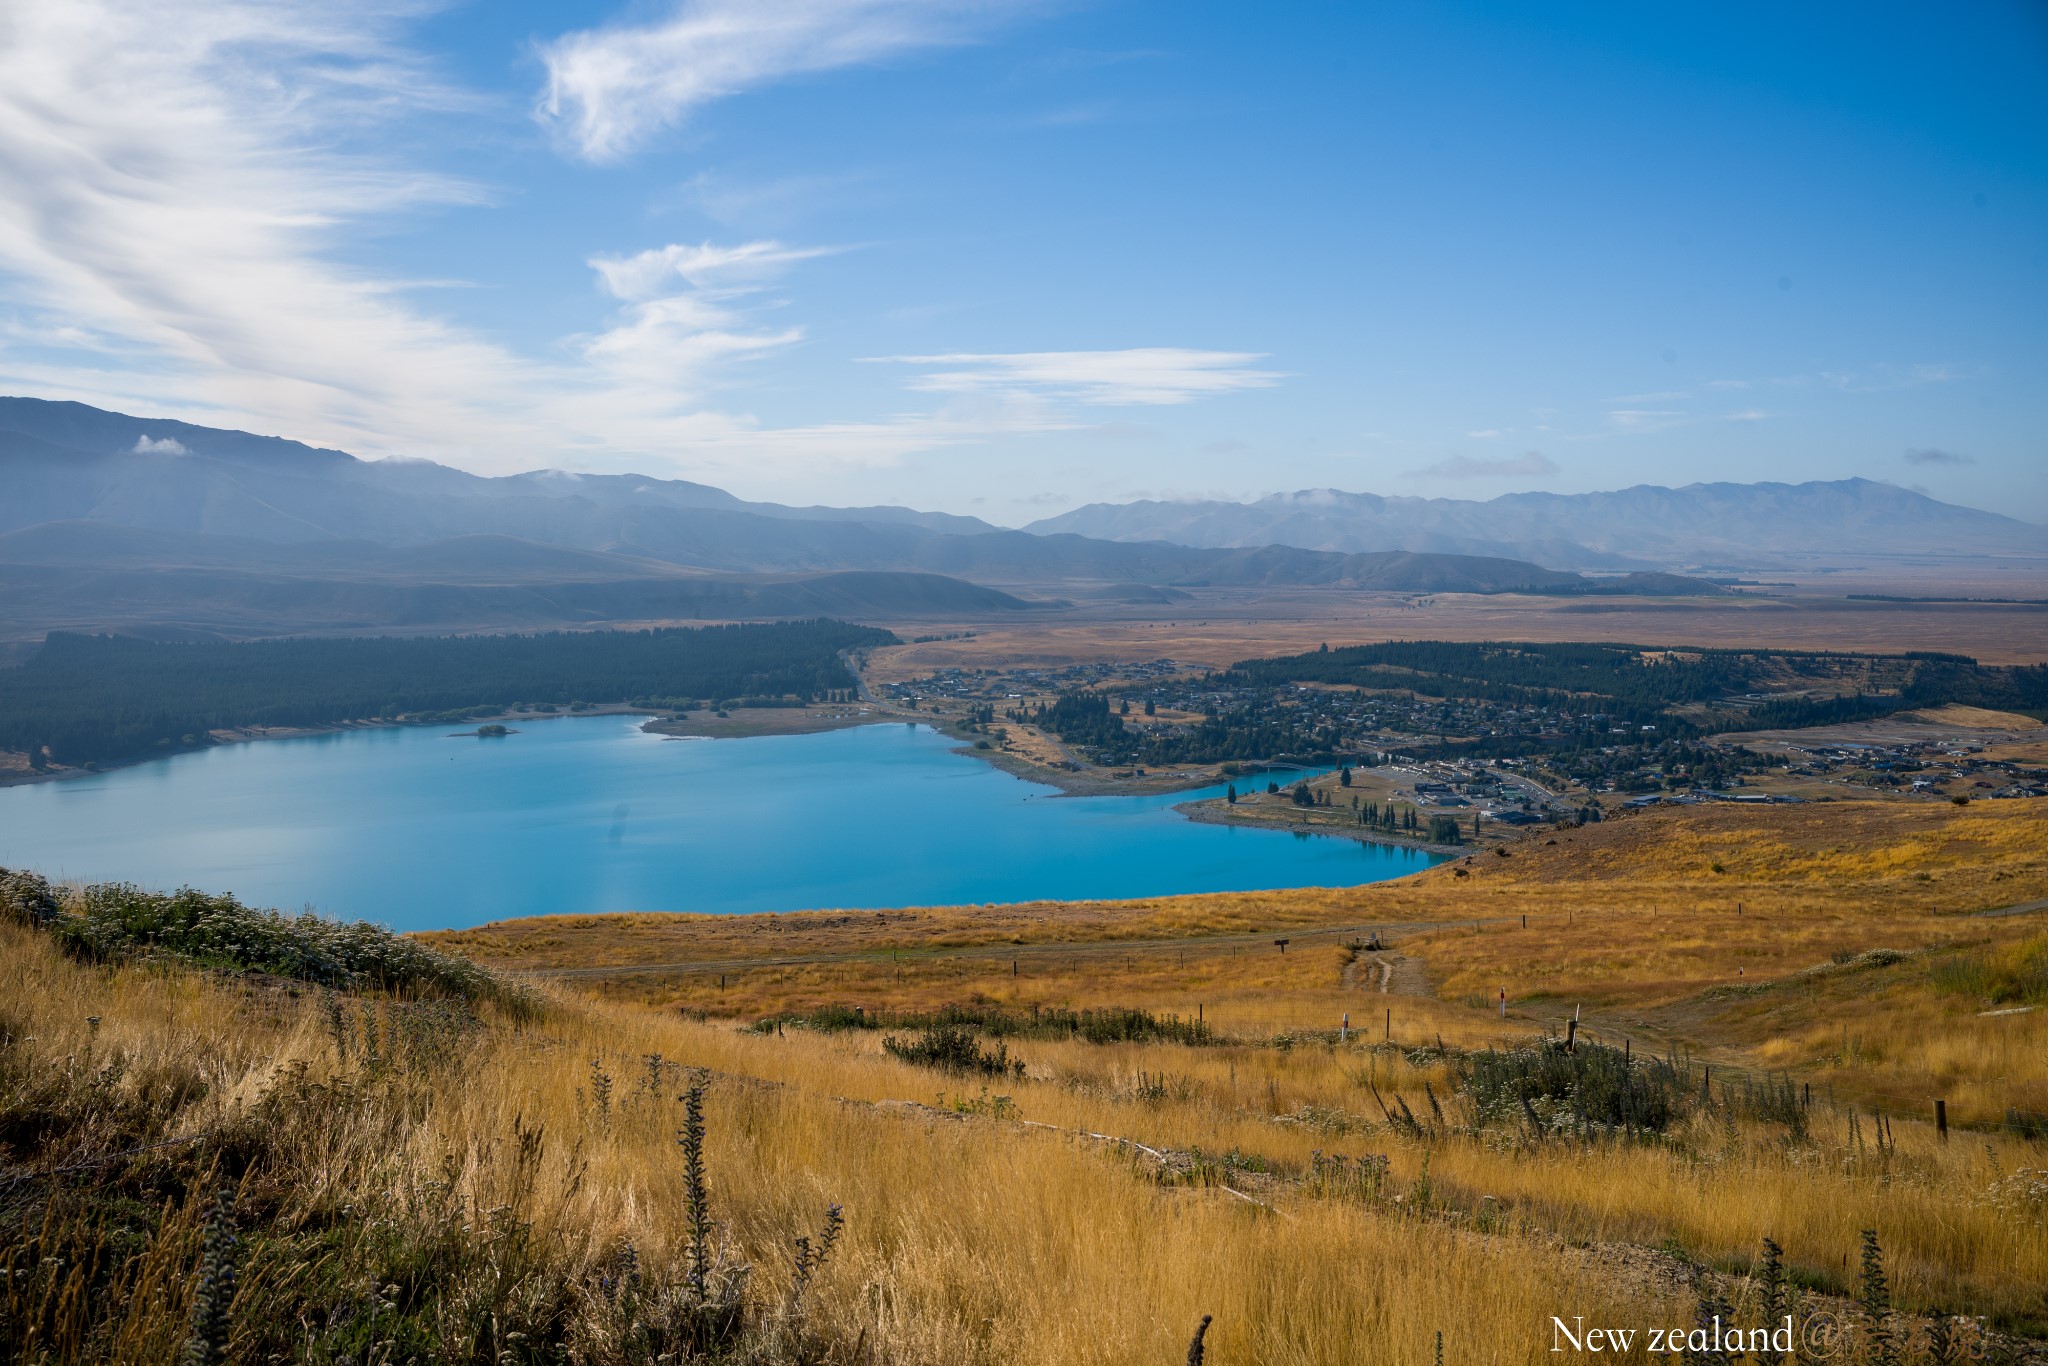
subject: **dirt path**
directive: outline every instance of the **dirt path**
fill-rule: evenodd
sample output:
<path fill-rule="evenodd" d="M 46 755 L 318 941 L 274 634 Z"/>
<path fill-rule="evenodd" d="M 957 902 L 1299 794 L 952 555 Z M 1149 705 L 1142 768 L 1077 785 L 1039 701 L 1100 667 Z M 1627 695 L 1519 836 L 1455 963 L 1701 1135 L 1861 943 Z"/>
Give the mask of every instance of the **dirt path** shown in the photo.
<path fill-rule="evenodd" d="M 935 958 L 983 958 L 993 963 L 1019 957 L 1028 963 L 1046 958 L 1104 958 L 1170 949 L 1271 947 L 1276 936 L 1295 942 L 1371 934 L 1377 929 L 1383 939 L 1391 923 L 1408 933 L 1476 924 L 1505 924 L 1510 917 L 1495 915 L 1484 920 L 1418 920 L 1414 922 L 1376 922 L 1362 926 L 1332 926 L 1323 930 L 1254 930 L 1248 934 L 1210 934 L 1161 940 L 1085 940 L 1071 944 L 972 944 L 963 948 L 858 948 L 818 954 L 777 954 L 755 958 L 679 958 L 671 963 L 620 963 L 606 967 L 536 967 L 532 969 L 507 969 L 535 977 L 638 977 L 647 973 L 731 973 L 756 967 L 803 967 L 817 963 L 884 963 L 897 954 L 904 963 L 927 963 Z M 1427 987 L 1414 991 L 1401 986 L 1398 972 L 1395 990 L 1400 995 L 1427 995 Z"/>
<path fill-rule="evenodd" d="M 1391 950 L 1384 949 L 1358 956 L 1344 968 L 1341 984 L 1346 991 L 1374 992 L 1384 995 L 1427 997 L 1434 994 L 1429 982 L 1425 963 L 1418 957 Z M 1416 925 L 1403 928 L 1421 930 L 1443 926 Z"/>
<path fill-rule="evenodd" d="M 1407 934 L 1479 923 L 1505 923 L 1509 917 L 1418 922 L 1388 922 L 1320 928 L 1294 928 L 1224 935 L 1028 944 L 995 944 L 936 949 L 892 950 L 880 948 L 740 958 L 713 958 L 570 968 L 503 969 L 554 979 L 598 979 L 655 973 L 726 972 L 748 969 L 891 960 L 921 962 L 945 959 L 966 959 L 995 961 L 1124 956 L 1166 950 L 1193 950 L 1272 946 L 1275 937 L 1285 937 L 1292 944 L 1362 936 L 1377 931 L 1384 941 L 1391 924 Z M 1394 953 L 1393 994 L 1429 995 L 1427 980 L 1419 961 Z"/>

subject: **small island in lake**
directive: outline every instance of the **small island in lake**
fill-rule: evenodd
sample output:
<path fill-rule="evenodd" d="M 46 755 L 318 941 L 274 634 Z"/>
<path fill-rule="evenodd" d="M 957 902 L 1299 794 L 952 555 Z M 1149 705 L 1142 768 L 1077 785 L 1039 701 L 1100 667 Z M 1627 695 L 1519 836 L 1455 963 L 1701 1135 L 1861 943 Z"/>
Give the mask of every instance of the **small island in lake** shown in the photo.
<path fill-rule="evenodd" d="M 495 738 L 508 736 L 519 732 L 500 723 L 487 723 L 477 727 L 474 731 L 453 733 L 449 738 Z"/>

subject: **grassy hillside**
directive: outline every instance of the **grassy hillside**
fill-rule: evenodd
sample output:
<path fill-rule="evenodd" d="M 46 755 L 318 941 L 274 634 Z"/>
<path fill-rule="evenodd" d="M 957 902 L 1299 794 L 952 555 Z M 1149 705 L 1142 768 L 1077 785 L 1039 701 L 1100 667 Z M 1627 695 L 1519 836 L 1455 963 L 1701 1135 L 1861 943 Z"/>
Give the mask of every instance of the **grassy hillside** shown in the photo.
<path fill-rule="evenodd" d="M 76 930 L 94 898 L 73 893 L 0 925 L 0 1335 L 8 1359 L 166 1361 L 200 1324 L 237 1360 L 628 1361 L 704 1359 L 718 1324 L 728 1361 L 1177 1363 L 1206 1314 L 1208 1362 L 1414 1362 L 1448 1360 L 1554 1361 L 1551 1314 L 1625 1326 L 1770 1319 L 1772 1238 L 1801 1324 L 1826 1310 L 1850 1330 L 1833 1361 L 1926 1360 L 1939 1343 L 2036 1360 L 2048 1325 L 2048 1150 L 2004 1112 L 2041 1106 L 2048 1070 L 2038 1010 L 2011 1014 L 2039 999 L 2048 940 L 2038 913 L 1978 914 L 2048 898 L 2048 817 L 2035 802 L 1933 808 L 1883 805 L 1648 813 L 1372 888 L 1072 905 L 742 917 L 641 916 L 521 921 L 418 941 L 441 962 L 456 949 L 501 985 L 466 994 L 359 978 L 326 989 L 241 961 L 235 933 L 194 944 L 151 931 L 87 953 Z M 233 1292 L 203 1296 L 208 1219 L 217 1249 L 235 1232 Z M 704 1194 L 693 1198 L 687 1097 L 702 1079 Z M 1881 1299 L 1864 1273 L 1864 1231 L 1875 1231 L 1885 1282 Z M 1949 1142 L 1928 1121 L 1928 1094 L 1952 1099 Z M 802 1272 L 824 1244 L 832 1205 L 845 1220 L 822 1267 Z M 1555 1037 L 1576 1005 L 1584 1010 L 1572 1050 Z M 1848 1026 L 1858 1046 L 1828 1051 L 1827 1031 Z M 693 1229 L 712 1262 L 698 1289 Z M 505 987 L 507 968 L 551 969 Z"/>

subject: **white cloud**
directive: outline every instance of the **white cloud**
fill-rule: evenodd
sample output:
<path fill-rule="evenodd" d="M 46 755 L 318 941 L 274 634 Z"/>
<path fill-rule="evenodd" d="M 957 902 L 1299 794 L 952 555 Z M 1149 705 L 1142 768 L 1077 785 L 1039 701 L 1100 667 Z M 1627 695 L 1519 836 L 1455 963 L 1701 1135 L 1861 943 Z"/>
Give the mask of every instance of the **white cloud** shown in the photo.
<path fill-rule="evenodd" d="M 1762 387 L 1797 389 L 1801 390 L 1821 388 L 1847 393 L 1874 393 L 1963 380 L 1970 377 L 1970 372 L 1956 365 L 1944 363 L 1883 364 L 1857 371 L 1822 371 L 1811 374 L 1780 375 L 1757 380 L 1723 379 L 1709 381 L 1702 387 L 1718 390 L 1735 390 Z M 1678 398 L 1684 395 L 1647 395 L 1609 400 L 1616 403 L 1657 401 L 1662 397 Z"/>
<path fill-rule="evenodd" d="M 222 0 L 185 8 L 138 0 L 0 3 L 0 367 L 11 391 L 281 434 L 370 456 L 422 455 L 489 472 L 553 465 L 617 468 L 624 458 L 653 471 L 782 486 L 825 470 L 894 464 L 915 453 L 1079 425 L 1067 410 L 1077 402 L 1171 402 L 1270 382 L 1233 354 L 1172 351 L 1117 353 L 1108 365 L 1044 355 L 998 384 L 932 380 L 933 410 L 788 428 L 706 406 L 729 366 L 800 342 L 798 322 L 765 320 L 777 276 L 833 249 L 768 241 L 680 244 L 587 259 L 614 312 L 550 353 L 527 355 L 420 307 L 408 282 L 338 262 L 334 248 L 408 213 L 488 203 L 479 187 L 415 169 L 394 151 L 473 131 L 479 105 L 443 82 L 403 46 L 414 1 Z M 967 358 L 958 367 L 988 376 L 1003 366 Z M 820 23 L 817 8 L 798 8 L 789 23 Z M 911 13 L 910 7 L 854 6 L 860 13 Z"/>
<path fill-rule="evenodd" d="M 1730 421 L 1751 422 L 1766 420 L 1769 416 L 1768 411 L 1752 408 L 1731 412 L 1724 414 L 1724 420 Z"/>
<path fill-rule="evenodd" d="M 678 0 L 665 18 L 649 23 L 615 25 L 568 34 L 540 48 L 549 79 L 537 113 L 585 159 L 601 162 L 620 160 L 703 105 L 787 77 L 869 63 L 917 49 L 965 41 L 1014 6 L 1004 0 Z"/>
<path fill-rule="evenodd" d="M 829 253 L 830 248 L 793 248 L 769 240 L 731 246 L 674 244 L 625 257 L 592 256 L 589 261 L 608 293 L 625 302 L 621 317 L 611 328 L 580 343 L 580 354 L 618 382 L 665 387 L 675 394 L 699 386 L 720 361 L 763 355 L 801 341 L 804 330 L 796 325 L 766 332 L 749 328 L 739 301 L 774 280 L 789 265 Z"/>
<path fill-rule="evenodd" d="M 1279 373 L 1251 368 L 1265 357 L 1260 353 L 1225 352 L 1179 348 L 1136 348 L 1120 350 L 1011 353 L 956 353 L 873 358 L 878 362 L 944 367 L 919 376 L 908 383 L 913 390 L 956 394 L 1030 392 L 1104 405 L 1172 405 L 1218 394 L 1270 386 L 1283 377 Z"/>
<path fill-rule="evenodd" d="M 173 7 L 121 0 L 69 0 L 63 5 L 13 5 L 0 14 L 0 271 L 33 336 L 8 338 L 8 370 L 20 381 L 67 396 L 173 404 L 201 414 L 287 416 L 320 436 L 354 429 L 376 410 L 450 430 L 474 419 L 459 397 L 526 378 L 514 357 L 413 309 L 390 283 L 335 264 L 324 254 L 344 224 L 435 203 L 476 201 L 476 188 L 345 150 L 399 119 L 431 122 L 464 104 L 396 45 L 398 14 L 391 5 L 351 7 L 278 0 Z"/>
<path fill-rule="evenodd" d="M 134 453 L 145 454 L 183 455 L 188 453 L 187 448 L 175 438 L 151 438 L 145 434 L 138 437 L 133 449 Z"/>
<path fill-rule="evenodd" d="M 1689 416 L 1685 411 L 1672 410 L 1617 409 L 1606 414 L 1610 423 L 1623 430 L 1633 432 L 1654 432 L 1684 423 Z"/>
<path fill-rule="evenodd" d="M 674 291 L 678 279 L 699 290 L 739 290 L 757 287 L 776 276 L 789 264 L 833 253 L 834 248 L 792 248 L 775 241 L 757 241 L 731 246 L 673 244 L 626 257 L 594 256 L 587 262 L 599 274 L 608 292 L 623 300 L 641 300 Z"/>

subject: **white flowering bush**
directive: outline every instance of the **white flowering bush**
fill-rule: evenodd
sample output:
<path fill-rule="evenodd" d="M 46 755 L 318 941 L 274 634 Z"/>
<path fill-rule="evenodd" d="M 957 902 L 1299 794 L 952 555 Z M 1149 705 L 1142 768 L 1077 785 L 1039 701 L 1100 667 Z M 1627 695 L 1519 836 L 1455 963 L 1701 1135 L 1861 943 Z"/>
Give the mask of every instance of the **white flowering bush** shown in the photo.
<path fill-rule="evenodd" d="M 514 994 L 504 983 L 467 960 L 432 950 L 365 921 L 343 922 L 308 913 L 295 915 L 246 906 L 230 895 L 213 895 L 186 887 L 166 895 L 125 883 L 91 884 L 67 899 L 37 875 L 0 869 L 0 911 L 46 928 L 75 953 L 100 961 L 156 954 L 169 955 L 204 966 L 264 972 L 340 989 L 368 988 L 474 999 L 488 996 L 507 1000 Z"/>

